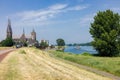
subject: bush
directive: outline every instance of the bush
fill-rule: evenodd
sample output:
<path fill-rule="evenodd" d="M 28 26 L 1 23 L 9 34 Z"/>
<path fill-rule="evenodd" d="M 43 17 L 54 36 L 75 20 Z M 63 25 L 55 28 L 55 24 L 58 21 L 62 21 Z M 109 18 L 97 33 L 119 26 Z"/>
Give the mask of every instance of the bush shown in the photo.
<path fill-rule="evenodd" d="M 87 52 L 82 53 L 81 55 L 87 56 L 91 56 L 93 55 Z"/>
<path fill-rule="evenodd" d="M 1 42 L 1 46 L 10 47 L 14 45 L 14 43 L 12 39 L 13 38 L 7 38 Z"/>
<path fill-rule="evenodd" d="M 47 48 L 49 45 L 48 46 L 47 42 L 41 42 L 40 44 L 40 48 L 43 49 Z"/>

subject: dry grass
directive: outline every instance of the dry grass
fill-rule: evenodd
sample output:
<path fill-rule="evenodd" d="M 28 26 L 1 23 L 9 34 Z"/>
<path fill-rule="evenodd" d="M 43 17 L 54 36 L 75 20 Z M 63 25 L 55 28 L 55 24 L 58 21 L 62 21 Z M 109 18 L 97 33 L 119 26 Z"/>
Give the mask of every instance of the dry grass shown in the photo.
<path fill-rule="evenodd" d="M 0 50 L 3 50 L 13 48 L 11 47 L 0 47 Z"/>
<path fill-rule="evenodd" d="M 87 71 L 79 68 L 75 66 L 65 63 L 64 62 L 51 57 L 49 55 L 47 52 L 45 52 L 32 48 L 23 48 L 13 52 L 6 57 L 0 64 L 0 80 L 111 80 L 111 79 L 101 76 L 98 75 L 94 73 L 90 72 Z M 21 53 L 24 52 L 25 54 Z"/>

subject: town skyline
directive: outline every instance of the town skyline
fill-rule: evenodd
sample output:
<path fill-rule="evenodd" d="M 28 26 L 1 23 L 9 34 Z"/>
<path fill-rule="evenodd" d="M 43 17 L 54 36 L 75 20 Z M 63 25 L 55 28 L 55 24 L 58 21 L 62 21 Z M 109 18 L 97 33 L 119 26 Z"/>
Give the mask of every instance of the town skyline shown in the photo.
<path fill-rule="evenodd" d="M 13 36 L 18 36 L 22 34 L 23 32 L 23 27 L 26 35 L 29 35 L 32 29 L 34 28 L 37 34 L 37 39 L 38 41 L 43 39 L 51 41 L 49 42 L 53 44 L 57 43 L 56 42 L 56 39 L 61 38 L 63 38 L 64 39 L 66 43 L 84 43 L 92 41 L 92 38 L 89 32 L 90 24 L 93 20 L 93 18 L 96 14 L 97 12 L 107 10 L 105 9 L 109 9 L 115 12 L 116 13 L 120 13 L 120 8 L 119 10 L 120 4 L 119 6 L 120 1 L 116 0 L 113 1 L 113 0 L 106 1 L 102 0 L 91 1 L 87 0 L 63 0 L 65 1 L 57 0 L 56 1 L 50 0 L 19 0 L 21 1 L 14 0 L 8 1 L 10 0 L 1 0 L 0 3 L 0 13 L 1 11 L 0 18 L 0 32 L 1 36 L 0 37 L 0 41 L 6 38 L 7 19 L 10 18 L 11 22 L 11 26 L 13 30 Z"/>
<path fill-rule="evenodd" d="M 34 29 L 32 31 L 30 35 L 31 35 L 31 37 L 27 37 L 23 28 L 23 33 L 21 34 L 22 35 L 16 38 L 13 36 L 13 31 L 11 26 L 11 20 L 10 19 L 8 19 L 8 25 L 6 30 L 6 33 L 7 35 L 6 35 L 6 39 L 5 40 L 10 39 L 13 40 L 11 41 L 12 44 L 14 42 L 15 45 L 16 45 L 16 48 L 18 44 L 19 46 L 25 46 L 25 45 L 28 45 L 28 46 L 33 46 L 38 43 L 36 39 L 36 33 Z M 12 42 L 12 41 L 14 41 Z M 11 45 L 11 44 L 10 45 Z"/>

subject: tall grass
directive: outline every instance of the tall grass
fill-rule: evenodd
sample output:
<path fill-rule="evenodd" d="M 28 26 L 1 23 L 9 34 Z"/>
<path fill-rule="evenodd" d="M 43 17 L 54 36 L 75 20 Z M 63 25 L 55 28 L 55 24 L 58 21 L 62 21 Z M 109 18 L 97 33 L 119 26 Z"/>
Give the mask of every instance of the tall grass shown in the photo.
<path fill-rule="evenodd" d="M 7 72 L 4 77 L 5 78 L 5 80 L 15 80 L 16 78 L 17 80 L 21 80 L 21 78 L 20 78 L 20 73 L 19 73 L 19 70 L 18 70 L 17 65 L 20 64 L 18 63 L 18 58 L 16 56 L 13 56 L 8 60 L 8 64 L 7 65 L 8 65 L 8 69 Z M 17 78 L 18 78 L 18 79 Z"/>
<path fill-rule="evenodd" d="M 19 53 L 22 54 L 26 54 L 25 50 L 20 50 Z"/>
<path fill-rule="evenodd" d="M 85 55 L 83 54 L 84 55 L 79 54 L 75 54 L 62 52 L 56 51 L 51 51 L 51 53 L 52 53 L 57 57 L 67 60 L 80 64 L 88 66 L 99 69 L 100 70 L 101 70 L 111 73 L 115 75 L 120 76 L 120 57 L 97 57 L 90 55 L 89 55 L 85 53 Z"/>

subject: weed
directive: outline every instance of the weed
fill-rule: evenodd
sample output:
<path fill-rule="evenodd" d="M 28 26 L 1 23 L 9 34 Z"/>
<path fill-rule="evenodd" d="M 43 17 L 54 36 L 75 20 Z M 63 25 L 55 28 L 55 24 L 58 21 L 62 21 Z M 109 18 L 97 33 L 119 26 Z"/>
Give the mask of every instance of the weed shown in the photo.
<path fill-rule="evenodd" d="M 25 50 L 20 50 L 20 52 L 18 53 L 22 54 L 26 54 Z"/>

